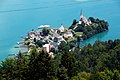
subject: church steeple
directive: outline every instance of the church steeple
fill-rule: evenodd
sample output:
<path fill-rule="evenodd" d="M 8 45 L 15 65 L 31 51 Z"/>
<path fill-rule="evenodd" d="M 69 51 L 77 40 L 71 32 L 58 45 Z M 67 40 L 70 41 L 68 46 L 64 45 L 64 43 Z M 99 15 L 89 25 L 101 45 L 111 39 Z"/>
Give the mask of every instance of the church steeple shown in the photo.
<path fill-rule="evenodd" d="M 83 13 L 81 8 L 80 17 L 80 21 L 83 17 Z"/>
<path fill-rule="evenodd" d="M 82 13 L 82 8 L 81 11 L 80 16 L 84 15 Z"/>

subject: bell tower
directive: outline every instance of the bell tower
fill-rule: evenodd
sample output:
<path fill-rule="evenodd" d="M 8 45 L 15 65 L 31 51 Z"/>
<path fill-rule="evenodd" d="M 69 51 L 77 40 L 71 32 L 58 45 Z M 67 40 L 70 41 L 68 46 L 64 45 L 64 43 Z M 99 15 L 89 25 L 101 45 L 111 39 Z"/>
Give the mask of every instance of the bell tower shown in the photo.
<path fill-rule="evenodd" d="M 81 8 L 80 17 L 80 21 L 81 19 L 82 17 L 83 19 L 83 13 Z"/>

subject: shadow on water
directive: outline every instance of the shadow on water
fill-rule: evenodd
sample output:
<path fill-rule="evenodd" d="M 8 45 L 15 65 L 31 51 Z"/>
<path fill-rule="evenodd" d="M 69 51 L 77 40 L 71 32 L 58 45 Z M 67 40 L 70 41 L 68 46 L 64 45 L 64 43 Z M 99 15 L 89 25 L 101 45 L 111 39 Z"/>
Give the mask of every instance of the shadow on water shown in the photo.
<path fill-rule="evenodd" d="M 98 40 L 102 41 L 104 37 L 108 34 L 109 31 L 107 31 L 97 34 L 94 36 L 88 39 L 81 42 L 80 45 L 80 46 L 84 46 L 88 44 L 88 43 L 93 44 L 94 44 L 95 41 Z"/>

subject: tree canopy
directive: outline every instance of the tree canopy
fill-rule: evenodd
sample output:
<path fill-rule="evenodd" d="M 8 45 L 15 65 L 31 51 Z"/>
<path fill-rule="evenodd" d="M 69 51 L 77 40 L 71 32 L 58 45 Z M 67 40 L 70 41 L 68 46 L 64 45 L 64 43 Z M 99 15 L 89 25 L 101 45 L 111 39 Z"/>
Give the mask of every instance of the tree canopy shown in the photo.
<path fill-rule="evenodd" d="M 62 47 L 68 46 L 70 50 L 70 45 L 63 42 L 64 44 L 64 46 L 60 45 L 62 46 L 59 48 L 63 48 L 61 52 L 58 53 L 60 54 L 54 54 L 55 56 L 54 58 L 52 57 L 47 53 L 43 51 L 39 51 L 35 48 L 31 51 L 29 56 L 27 57 L 25 56 L 27 55 L 20 52 L 16 58 L 7 58 L 3 61 L 0 64 L 0 79 L 3 80 L 120 80 L 120 40 L 118 39 L 114 40 L 109 40 L 104 42 L 98 41 L 96 41 L 93 45 L 89 44 L 81 48 L 77 47 L 72 51 L 70 51 L 66 48 L 64 48 Z"/>

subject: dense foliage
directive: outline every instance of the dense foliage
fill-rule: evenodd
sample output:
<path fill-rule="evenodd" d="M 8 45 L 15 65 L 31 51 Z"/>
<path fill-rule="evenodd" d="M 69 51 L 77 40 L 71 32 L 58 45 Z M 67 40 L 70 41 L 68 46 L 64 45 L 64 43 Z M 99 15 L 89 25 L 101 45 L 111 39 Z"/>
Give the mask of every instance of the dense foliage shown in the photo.
<path fill-rule="evenodd" d="M 47 28 L 43 28 L 42 33 L 43 31 L 43 36 L 47 36 L 49 34 L 49 30 Z"/>
<path fill-rule="evenodd" d="M 64 46 L 69 46 L 63 48 L 62 45 L 58 48 L 61 48 L 62 52 L 60 52 L 56 53 L 54 58 L 52 57 L 47 53 L 43 51 L 38 51 L 35 49 L 32 50 L 30 56 L 27 56 L 20 52 L 17 58 L 8 58 L 1 62 L 0 67 L 0 79 L 3 80 L 120 80 L 120 40 L 111 40 L 103 42 L 97 41 L 93 44 L 94 45 L 89 44 L 83 47 L 84 48 L 75 47 L 75 50 L 73 50 L 69 51 L 70 47 L 70 45 L 64 43 Z"/>
<path fill-rule="evenodd" d="M 96 19 L 92 18 L 94 17 L 89 17 L 88 21 L 89 20 L 92 22 L 90 23 L 92 24 L 88 25 L 82 21 L 82 23 L 80 24 L 75 20 L 73 20 L 73 22 L 71 26 L 68 28 L 74 30 L 76 32 L 83 32 L 82 38 L 84 39 L 84 40 L 89 38 L 95 35 L 96 34 L 97 34 L 104 31 L 108 30 L 108 26 L 109 26 L 107 22 L 103 20 L 99 20 L 98 18 Z M 76 27 L 76 28 L 75 29 L 75 27 Z"/>

